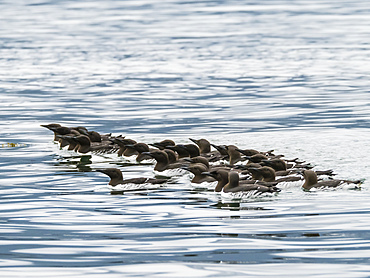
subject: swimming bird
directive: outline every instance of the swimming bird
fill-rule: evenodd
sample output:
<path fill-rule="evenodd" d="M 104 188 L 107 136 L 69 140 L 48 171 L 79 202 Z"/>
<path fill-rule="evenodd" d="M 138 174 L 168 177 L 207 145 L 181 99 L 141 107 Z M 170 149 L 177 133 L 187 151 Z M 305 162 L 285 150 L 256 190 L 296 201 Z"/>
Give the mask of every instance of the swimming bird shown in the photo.
<path fill-rule="evenodd" d="M 88 135 L 92 143 L 93 142 L 102 142 L 103 138 L 101 134 L 95 131 L 87 131 L 87 137 Z M 106 135 L 107 137 L 110 135 Z"/>
<path fill-rule="evenodd" d="M 169 164 L 173 164 L 174 163 L 179 162 L 179 160 L 178 156 L 176 152 L 170 149 L 163 149 L 163 151 L 167 153 L 169 162 Z"/>
<path fill-rule="evenodd" d="M 309 170 L 310 169 L 314 168 L 314 166 L 313 166 L 309 163 L 305 163 L 305 161 L 300 161 L 302 162 L 297 161 L 297 162 L 289 164 L 287 164 L 287 169 L 291 169 L 292 168 L 304 170 L 305 169 Z"/>
<path fill-rule="evenodd" d="M 81 134 L 76 129 L 67 127 L 66 126 L 62 126 L 59 124 L 51 124 L 47 125 L 40 125 L 44 127 L 45 127 L 54 132 L 54 141 L 55 141 L 59 142 L 60 146 L 61 149 L 69 144 L 68 140 L 66 140 L 60 137 L 57 136 L 60 135 L 68 135 L 72 136 L 79 135 Z"/>
<path fill-rule="evenodd" d="M 302 169 L 297 168 L 290 168 L 290 169 L 283 171 L 277 171 L 275 172 L 276 176 L 284 176 L 298 174 L 302 174 Z M 329 169 L 331 170 L 315 170 L 315 172 L 317 175 L 318 176 L 324 175 L 328 176 L 332 176 L 336 175 L 333 171 L 333 170 Z"/>
<path fill-rule="evenodd" d="M 239 170 L 240 172 L 240 174 L 247 176 L 243 178 L 241 179 L 245 179 L 252 174 L 250 170 L 251 168 L 253 171 L 253 168 L 259 168 L 263 167 L 259 164 L 250 162 L 246 164 L 235 165 L 233 168 L 233 170 Z M 254 177 L 253 175 L 253 179 L 259 180 L 262 179 L 262 176 L 260 176 L 260 179 L 255 177 L 258 174 L 255 173 Z"/>
<path fill-rule="evenodd" d="M 262 172 L 257 169 L 261 168 L 261 166 L 257 167 L 251 167 L 246 170 L 252 175 L 252 179 L 255 180 L 263 180 L 264 176 L 263 178 Z"/>
<path fill-rule="evenodd" d="M 260 163 L 265 160 L 268 160 L 268 157 L 265 155 L 261 153 L 257 153 L 259 154 L 255 154 L 251 156 L 245 156 L 246 159 L 248 159 L 248 163 Z"/>
<path fill-rule="evenodd" d="M 334 188 L 344 184 L 361 184 L 360 180 L 351 181 L 351 180 L 331 179 L 322 181 L 318 181 L 317 174 L 312 170 L 304 170 L 302 173 L 305 180 L 304 184 L 302 185 L 302 189 L 306 191 L 308 191 L 312 188 L 322 188 L 327 187 Z"/>
<path fill-rule="evenodd" d="M 156 161 L 156 163 L 154 169 L 155 171 L 162 172 L 166 170 L 180 168 L 188 165 L 190 163 L 181 162 L 169 163 L 169 158 L 167 153 L 163 150 L 156 150 L 149 152 L 145 152 L 142 154 L 148 155 L 155 159 Z"/>
<path fill-rule="evenodd" d="M 129 144 L 125 145 L 126 149 L 134 149 L 137 153 L 136 161 L 140 163 L 141 162 L 148 159 L 152 159 L 152 157 L 146 154 L 143 153 L 153 151 L 156 149 L 151 148 L 145 143 L 136 143 L 134 144 Z"/>
<path fill-rule="evenodd" d="M 53 124 L 43 125 L 40 126 L 47 128 L 52 131 L 54 132 L 54 141 L 58 141 L 60 143 L 60 147 L 62 148 L 72 143 L 72 145 L 75 143 L 70 140 L 70 138 L 65 138 L 62 136 L 72 136 L 85 135 L 89 137 L 91 142 L 103 143 L 102 142 L 102 141 L 106 141 L 110 139 L 111 138 L 111 134 L 106 134 L 102 135 L 99 133 L 95 131 L 90 131 L 85 127 L 81 126 L 73 127 L 68 127 L 60 125 L 61 124 L 51 123 Z M 72 150 L 73 146 L 71 146 L 67 149 Z"/>
<path fill-rule="evenodd" d="M 274 158 L 274 159 L 267 160 L 269 159 L 263 159 L 260 161 L 262 166 L 268 166 L 272 168 L 276 171 L 283 171 L 287 170 L 287 166 L 286 162 L 279 158 Z"/>
<path fill-rule="evenodd" d="M 223 169 L 227 171 L 229 171 L 232 169 L 235 171 L 240 172 L 242 172 L 242 170 L 237 169 L 232 167 L 232 166 L 224 164 L 216 165 L 211 165 L 206 157 L 202 156 L 195 156 L 197 157 L 188 158 L 184 158 L 184 160 L 189 162 L 192 164 L 200 163 L 206 166 L 207 170 L 210 171 L 221 169 Z"/>
<path fill-rule="evenodd" d="M 275 171 L 275 175 L 278 176 L 286 176 L 296 174 L 298 174 L 302 171 L 298 169 L 288 169 L 290 170 L 285 170 Z"/>
<path fill-rule="evenodd" d="M 74 137 L 74 135 L 57 135 L 55 136 L 61 140 L 67 141 L 68 149 L 66 150 L 72 151 L 78 148 L 78 146 L 79 146 L 77 141 Z"/>
<path fill-rule="evenodd" d="M 199 147 L 200 155 L 206 157 L 209 161 L 214 162 L 224 158 L 225 155 L 228 156 L 226 148 L 225 150 L 221 150 L 221 149 L 225 147 L 213 145 L 217 147 L 215 147 L 213 148 L 219 147 L 222 153 L 223 152 L 225 153 L 222 155 L 219 150 L 212 151 L 211 148 L 211 146 L 213 146 L 208 140 L 203 138 L 201 139 L 197 139 L 189 138 L 189 140 L 195 143 Z"/>
<path fill-rule="evenodd" d="M 229 157 L 226 148 L 222 146 L 218 146 L 214 145 L 220 149 L 218 151 L 217 149 L 213 151 L 211 150 L 211 146 L 213 146 L 208 140 L 204 139 L 198 139 L 188 138 L 193 142 L 199 147 L 200 155 L 205 157 L 211 162 L 217 162 L 217 161 L 225 159 L 225 156 Z M 223 153 L 225 154 L 221 154 L 220 151 Z"/>
<path fill-rule="evenodd" d="M 207 167 L 204 164 L 200 163 L 197 163 L 193 164 L 188 165 L 190 166 L 183 167 L 181 168 L 188 171 L 194 174 L 194 176 L 191 181 L 193 183 L 214 182 L 213 181 L 215 180 L 213 178 L 206 174 L 203 173 L 208 171 Z"/>
<path fill-rule="evenodd" d="M 190 157 L 190 155 L 188 151 L 184 146 L 180 144 L 181 145 L 173 145 L 175 146 L 169 145 L 165 147 L 168 149 L 170 149 L 174 151 L 178 154 L 178 159 L 180 159 L 186 157 Z"/>
<path fill-rule="evenodd" d="M 268 166 L 262 166 L 264 167 L 256 168 L 250 168 L 249 170 L 252 174 L 252 178 L 255 179 L 261 180 L 265 182 L 275 182 L 279 183 L 286 182 L 293 182 L 300 181 L 302 177 L 298 176 L 288 176 L 277 179 L 276 178 L 276 173 L 274 169 Z"/>
<path fill-rule="evenodd" d="M 193 164 L 198 163 L 204 164 L 206 167 L 208 171 L 210 167 L 210 165 L 208 159 L 202 156 L 197 156 L 189 158 L 184 158 L 184 160 L 189 162 Z"/>
<path fill-rule="evenodd" d="M 81 126 L 74 128 L 79 131 L 81 134 L 86 135 L 90 138 L 91 142 L 95 142 L 100 143 L 103 141 L 109 141 L 114 138 L 111 133 L 105 134 L 100 134 L 99 132 L 91 130 L 89 130 L 85 127 Z M 120 135 L 118 136 L 114 136 L 117 138 L 121 138 L 122 136 Z"/>
<path fill-rule="evenodd" d="M 245 156 L 249 156 L 249 157 L 260 153 L 259 151 L 252 149 L 243 149 L 245 150 L 237 148 L 236 151 L 237 151 L 245 155 Z"/>
<path fill-rule="evenodd" d="M 239 148 L 234 145 L 227 145 L 226 148 L 229 158 L 229 165 L 233 165 L 238 162 L 244 160 L 241 156 L 240 152 L 237 151 L 238 149 Z"/>
<path fill-rule="evenodd" d="M 336 175 L 333 171 L 334 170 L 329 169 L 331 170 L 316 170 L 315 172 L 318 176 L 321 175 L 333 176 Z"/>
<path fill-rule="evenodd" d="M 188 138 L 197 145 L 198 145 L 200 152 L 200 154 L 207 154 L 211 152 L 211 145 L 209 141 L 205 139 L 196 139 Z"/>
<path fill-rule="evenodd" d="M 80 135 L 73 137 L 78 143 L 78 145 L 75 150 L 80 153 L 86 153 L 90 152 L 101 153 L 109 153 L 116 152 L 118 149 L 113 145 L 111 141 L 106 141 L 99 143 L 96 142 L 92 143 L 89 137 L 85 135 Z"/>
<path fill-rule="evenodd" d="M 274 186 L 266 186 L 258 184 L 241 184 L 239 179 L 239 175 L 237 172 L 231 171 L 228 175 L 228 182 L 224 187 L 222 191 L 225 193 L 245 192 L 250 191 L 257 191 L 257 193 L 271 192 L 269 193 L 271 193 L 280 191 L 281 190 Z"/>
<path fill-rule="evenodd" d="M 217 181 L 217 184 L 214 190 L 216 192 L 221 192 L 223 188 L 228 182 L 228 173 L 230 172 L 224 169 L 216 169 L 216 170 L 204 172 L 201 174 L 206 175 L 207 175 L 213 178 Z"/>
<path fill-rule="evenodd" d="M 147 152 L 142 153 L 155 159 L 156 160 L 156 164 L 155 165 L 154 170 L 157 171 L 161 172 L 167 169 L 169 165 L 169 161 L 168 156 L 166 152 L 162 150 L 153 150 L 155 151 Z"/>
<path fill-rule="evenodd" d="M 140 154 L 136 150 L 132 148 L 128 148 L 127 145 L 133 145 L 137 143 L 135 140 L 126 138 L 124 137 L 116 137 L 111 140 L 111 141 L 115 143 L 119 146 L 118 155 L 119 156 L 124 156 L 128 157 L 133 155 L 137 155 Z"/>
<path fill-rule="evenodd" d="M 153 146 L 161 150 L 163 150 L 169 146 L 174 146 L 176 145 L 174 141 L 170 139 L 165 139 L 159 142 L 151 143 L 149 145 Z"/>
<path fill-rule="evenodd" d="M 39 125 L 46 128 L 54 132 L 54 136 L 54 141 L 58 141 L 58 138 L 55 136 L 60 135 L 60 134 L 55 133 L 54 129 L 55 130 L 56 128 L 63 127 L 59 124 L 55 123 L 50 123 L 52 124 L 43 125 Z"/>
<path fill-rule="evenodd" d="M 194 144 L 180 144 L 182 145 L 177 145 L 182 148 L 183 148 L 189 153 L 189 157 L 201 156 L 200 155 L 200 150 L 198 146 Z"/>
<path fill-rule="evenodd" d="M 109 185 L 114 186 L 121 184 L 144 184 L 148 183 L 153 184 L 162 184 L 168 181 L 168 179 L 163 179 L 151 178 L 141 177 L 137 178 L 123 179 L 123 175 L 120 169 L 114 168 L 106 168 L 104 169 L 97 169 L 96 171 L 103 173 L 109 176 L 110 178 Z"/>
<path fill-rule="evenodd" d="M 223 169 L 219 168 L 221 169 L 216 169 L 209 172 L 205 172 L 202 174 L 208 175 L 212 177 L 217 180 L 217 184 L 214 190 L 216 192 L 221 192 L 223 188 L 229 181 L 229 173 L 230 171 Z M 241 180 L 239 175 L 239 184 L 244 185 L 259 185 L 269 187 L 275 187 L 277 183 L 275 182 L 266 182 L 255 180 Z M 274 190 L 280 190 L 276 188 L 275 188 Z M 238 173 L 234 171 L 233 171 L 231 172 Z"/>
<path fill-rule="evenodd" d="M 228 154 L 227 150 L 226 145 L 219 145 L 211 144 L 211 146 L 212 146 L 221 154 L 219 155 L 226 156 L 228 157 Z"/>

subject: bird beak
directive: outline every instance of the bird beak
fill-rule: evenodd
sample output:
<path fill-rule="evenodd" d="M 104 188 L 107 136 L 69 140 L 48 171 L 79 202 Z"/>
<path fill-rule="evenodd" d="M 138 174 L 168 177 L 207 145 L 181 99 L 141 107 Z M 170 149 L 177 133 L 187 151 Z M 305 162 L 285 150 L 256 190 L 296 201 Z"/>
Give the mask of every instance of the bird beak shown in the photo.
<path fill-rule="evenodd" d="M 190 140 L 196 144 L 197 144 L 197 140 L 190 138 L 188 139 Z"/>
<path fill-rule="evenodd" d="M 227 149 L 226 146 L 222 145 L 218 145 L 212 144 L 210 145 L 214 147 L 214 148 L 218 150 L 219 149 L 227 150 L 225 149 Z"/>
<path fill-rule="evenodd" d="M 213 174 L 210 172 L 203 172 L 200 174 L 205 175 L 215 178 Z"/>
<path fill-rule="evenodd" d="M 78 131 L 80 132 L 79 133 L 84 135 L 89 136 L 89 134 L 86 130 L 82 129 Z"/>
<path fill-rule="evenodd" d="M 260 169 L 259 168 L 251 167 L 247 169 L 248 171 L 252 170 L 252 171 L 260 173 Z"/>
<path fill-rule="evenodd" d="M 299 170 L 301 171 L 297 171 L 297 174 L 304 176 L 304 170 Z"/>
<path fill-rule="evenodd" d="M 113 142 L 121 146 L 125 145 L 124 144 L 122 140 L 124 138 L 115 138 L 114 137 Z"/>

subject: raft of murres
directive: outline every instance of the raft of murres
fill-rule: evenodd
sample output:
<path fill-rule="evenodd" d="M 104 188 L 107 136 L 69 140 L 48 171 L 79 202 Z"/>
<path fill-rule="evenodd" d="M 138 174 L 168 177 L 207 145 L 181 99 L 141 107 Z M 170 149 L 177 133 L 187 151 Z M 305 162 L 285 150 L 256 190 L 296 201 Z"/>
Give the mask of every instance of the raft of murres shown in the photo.
<path fill-rule="evenodd" d="M 214 186 L 213 190 L 222 194 L 231 194 L 232 196 L 270 194 L 276 194 L 288 186 L 297 186 L 306 191 L 313 189 L 336 188 L 342 185 L 350 185 L 350 188 L 359 189 L 362 182 L 361 180 L 354 180 L 334 179 L 333 170 L 317 171 L 311 164 L 296 158 L 287 160 L 283 154 L 275 155 L 273 150 L 263 151 L 252 149 L 245 149 L 231 144 L 219 145 L 213 144 L 206 139 L 197 139 L 189 138 L 189 144 L 176 144 L 172 139 L 167 139 L 153 143 L 137 142 L 122 135 L 114 136 L 89 130 L 84 126 L 68 127 L 54 123 L 41 126 L 54 132 L 54 141 L 58 142 L 61 148 L 81 154 L 81 162 L 89 160 L 89 155 L 96 154 L 117 153 L 117 156 L 134 157 L 137 163 L 153 161 L 154 173 L 160 174 L 161 178 L 151 177 L 140 177 L 124 179 L 122 172 L 119 168 L 111 168 L 95 169 L 110 177 L 109 186 L 125 185 L 126 190 L 134 190 L 144 188 L 148 186 L 159 186 L 168 182 L 174 176 L 185 175 L 189 177 L 191 183 L 200 184 L 208 183 Z"/>

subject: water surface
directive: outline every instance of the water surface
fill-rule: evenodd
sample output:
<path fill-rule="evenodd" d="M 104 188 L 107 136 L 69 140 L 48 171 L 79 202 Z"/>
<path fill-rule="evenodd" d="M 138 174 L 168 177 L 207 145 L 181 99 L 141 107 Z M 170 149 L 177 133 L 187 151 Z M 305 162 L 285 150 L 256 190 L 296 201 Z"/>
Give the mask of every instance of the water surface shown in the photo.
<path fill-rule="evenodd" d="M 96 1 L 18 1 L 1 1 L 0 34 L 0 120 L 0 239 L 1 243 L 0 272 L 3 277 L 31 276 L 46 277 L 141 277 L 245 277 L 296 276 L 305 277 L 368 277 L 370 252 L 368 185 L 369 175 L 368 152 L 370 48 L 369 41 L 370 10 L 366 1 Z M 316 169 L 333 169 L 339 178 L 364 179 L 362 190 L 336 190 L 303 192 L 298 188 L 288 188 L 277 195 L 239 200 L 226 200 L 212 192 L 195 188 L 184 178 L 157 189 L 112 195 L 105 176 L 93 170 L 105 167 L 119 167 L 127 177 L 154 176 L 151 165 L 127 165 L 128 161 L 115 155 L 93 156 L 91 164 L 81 164 L 74 153 L 59 149 L 52 139 L 52 133 L 39 125 L 53 122 L 69 126 L 83 125 L 103 133 L 121 134 L 138 141 L 148 143 L 168 138 L 180 143 L 189 143 L 188 137 L 205 138 L 216 144 L 229 144 L 266 151 L 273 149 L 289 158 L 297 157 L 312 163 Z"/>

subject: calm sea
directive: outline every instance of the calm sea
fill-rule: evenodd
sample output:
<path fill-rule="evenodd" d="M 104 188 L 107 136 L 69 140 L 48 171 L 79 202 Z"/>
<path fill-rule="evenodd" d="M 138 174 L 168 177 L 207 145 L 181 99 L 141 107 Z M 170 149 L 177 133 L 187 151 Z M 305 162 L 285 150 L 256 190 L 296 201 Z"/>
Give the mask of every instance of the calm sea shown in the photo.
<path fill-rule="evenodd" d="M 0 277 L 183 277 L 370 277 L 369 127 L 370 119 L 370 10 L 368 1 L 304 1 L 235 1 L 150 0 L 126 1 L 0 0 Z M 186 177 L 161 188 L 120 194 L 111 194 L 107 176 L 93 170 L 105 167 L 119 167 L 126 177 L 153 176 L 153 165 L 128 165 L 129 160 L 112 155 L 93 155 L 91 164 L 81 165 L 75 153 L 60 149 L 53 141 L 53 133 L 39 125 L 57 123 L 69 126 L 82 125 L 102 133 L 121 134 L 136 141 L 149 143 L 168 138 L 180 143 L 190 143 L 189 138 L 205 138 L 216 144 L 229 144 L 266 151 L 272 149 L 288 158 L 298 157 L 314 165 L 316 169 L 333 169 L 339 178 L 365 180 L 361 190 L 338 190 L 307 192 L 291 187 L 274 196 L 228 200 L 210 191 L 195 188 Z"/>

